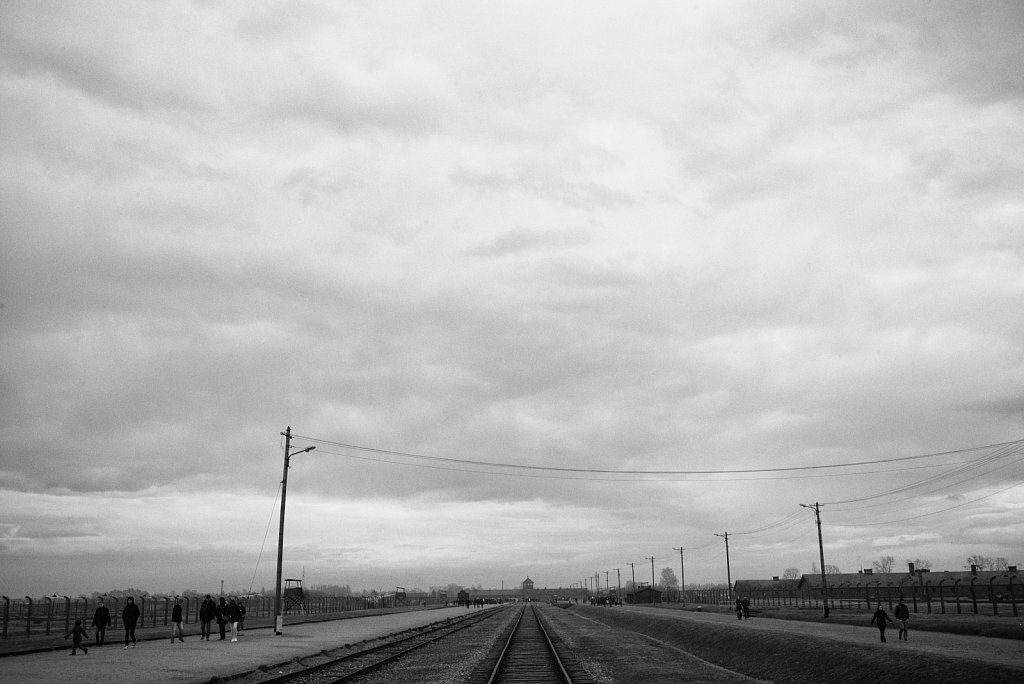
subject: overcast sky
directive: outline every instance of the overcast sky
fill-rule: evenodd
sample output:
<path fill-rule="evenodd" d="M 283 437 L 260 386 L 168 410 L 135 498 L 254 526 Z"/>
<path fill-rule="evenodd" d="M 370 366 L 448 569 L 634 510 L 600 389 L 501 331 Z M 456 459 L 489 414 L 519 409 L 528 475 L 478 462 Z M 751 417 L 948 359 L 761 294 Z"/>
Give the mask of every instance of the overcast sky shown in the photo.
<path fill-rule="evenodd" d="M 725 532 L 733 580 L 811 571 L 819 556 L 813 511 L 799 505 L 821 502 L 825 561 L 851 573 L 884 555 L 959 571 L 973 552 L 1024 564 L 1024 293 L 1024 7 L 1018 2 L 132 2 L 7 1 L 0 4 L 0 336 L 0 587 L 5 595 L 75 594 L 131 587 L 163 591 L 273 587 L 284 428 L 298 435 L 288 483 L 284 575 L 363 589 L 461 584 L 559 586 L 608 571 L 611 584 L 670 566 L 690 583 L 726 581 Z"/>

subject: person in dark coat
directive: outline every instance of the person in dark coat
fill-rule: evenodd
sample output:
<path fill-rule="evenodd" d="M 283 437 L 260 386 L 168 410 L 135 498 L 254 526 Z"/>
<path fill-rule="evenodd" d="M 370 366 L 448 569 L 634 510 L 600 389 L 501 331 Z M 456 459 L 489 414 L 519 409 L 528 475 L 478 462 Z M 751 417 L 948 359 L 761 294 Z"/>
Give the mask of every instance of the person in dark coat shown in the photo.
<path fill-rule="evenodd" d="M 77 648 L 81 648 L 84 654 L 88 654 L 88 649 L 81 643 L 83 638 L 88 638 L 88 635 L 82 625 L 82 620 L 75 620 L 74 627 L 65 635 L 65 639 L 72 637 L 72 649 L 70 655 L 75 656 Z"/>
<path fill-rule="evenodd" d="M 896 607 L 894 612 L 899 630 L 899 640 L 908 640 L 908 624 L 910 617 L 909 610 L 905 603 L 901 600 Z"/>
<path fill-rule="evenodd" d="M 136 636 L 135 634 L 136 626 L 141 614 L 139 608 L 134 601 L 134 597 L 130 596 L 126 600 L 126 604 L 122 612 L 122 620 L 125 631 L 125 649 L 129 648 L 129 640 L 133 648 L 136 646 Z"/>
<path fill-rule="evenodd" d="M 735 610 L 738 620 L 743 620 L 743 607 L 741 598 L 737 598 L 735 604 Z"/>
<path fill-rule="evenodd" d="M 228 618 L 227 611 L 228 611 L 228 607 L 223 596 L 220 596 L 218 606 L 217 604 L 215 614 L 219 629 L 220 640 L 226 640 L 226 626 Z"/>
<path fill-rule="evenodd" d="M 743 617 L 745 619 L 749 619 L 750 615 L 750 601 L 748 597 L 743 597 L 741 601 Z"/>
<path fill-rule="evenodd" d="M 871 624 L 875 624 L 879 630 L 881 642 L 886 642 L 885 632 L 888 624 L 894 624 L 892 620 L 884 610 L 880 603 L 872 618 Z"/>
<path fill-rule="evenodd" d="M 106 628 L 111 625 L 112 621 L 109 610 L 104 604 L 103 600 L 100 599 L 96 610 L 92 619 L 91 626 L 95 629 L 94 637 L 96 646 L 100 646 L 104 645 Z"/>
<path fill-rule="evenodd" d="M 241 615 L 239 609 L 239 605 L 233 597 L 227 607 L 227 619 L 231 626 L 231 642 L 238 642 L 238 628 Z"/>
<path fill-rule="evenodd" d="M 211 624 L 217 614 L 216 605 L 210 595 L 206 595 L 205 599 L 201 605 L 199 613 L 201 624 L 201 639 L 209 640 L 211 633 Z"/>
<path fill-rule="evenodd" d="M 183 643 L 184 641 L 182 624 L 183 616 L 182 601 L 180 597 L 176 598 L 175 605 L 172 611 L 172 615 L 171 619 L 172 623 L 171 638 L 171 643 L 173 644 L 176 636 Z"/>

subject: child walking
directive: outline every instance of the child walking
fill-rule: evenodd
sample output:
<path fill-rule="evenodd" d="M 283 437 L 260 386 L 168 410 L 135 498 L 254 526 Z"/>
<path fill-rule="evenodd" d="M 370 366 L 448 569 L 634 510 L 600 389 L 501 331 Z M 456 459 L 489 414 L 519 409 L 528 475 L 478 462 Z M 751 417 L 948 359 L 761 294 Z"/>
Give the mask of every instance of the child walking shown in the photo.
<path fill-rule="evenodd" d="M 88 638 L 88 635 L 85 630 L 80 619 L 76 619 L 73 628 L 65 635 L 65 639 L 72 636 L 72 650 L 69 655 L 75 656 L 77 648 L 81 648 L 84 654 L 88 654 L 88 649 L 82 643 L 82 638 Z"/>

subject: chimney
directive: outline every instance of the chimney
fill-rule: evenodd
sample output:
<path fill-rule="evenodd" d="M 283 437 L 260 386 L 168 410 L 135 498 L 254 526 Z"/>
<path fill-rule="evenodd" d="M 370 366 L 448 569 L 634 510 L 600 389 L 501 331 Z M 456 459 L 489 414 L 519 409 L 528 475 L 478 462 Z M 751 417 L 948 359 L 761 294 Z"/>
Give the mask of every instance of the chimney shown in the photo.
<path fill-rule="evenodd" d="M 779 580 L 779 576 L 773 576 L 773 581 L 777 581 Z"/>
<path fill-rule="evenodd" d="M 862 570 L 863 574 L 868 575 L 873 574 L 873 569 L 867 568 L 869 569 L 864 569 Z"/>
<path fill-rule="evenodd" d="M 1013 566 L 1008 566 L 1007 570 L 1010 572 L 1016 573 L 1017 571 L 1017 566 L 1015 565 L 1011 565 Z"/>
<path fill-rule="evenodd" d="M 912 561 L 908 563 L 909 567 L 909 574 L 914 574 L 915 572 L 915 565 Z"/>
<path fill-rule="evenodd" d="M 977 576 L 978 570 L 977 565 L 975 564 L 971 564 L 970 569 L 972 575 Z"/>

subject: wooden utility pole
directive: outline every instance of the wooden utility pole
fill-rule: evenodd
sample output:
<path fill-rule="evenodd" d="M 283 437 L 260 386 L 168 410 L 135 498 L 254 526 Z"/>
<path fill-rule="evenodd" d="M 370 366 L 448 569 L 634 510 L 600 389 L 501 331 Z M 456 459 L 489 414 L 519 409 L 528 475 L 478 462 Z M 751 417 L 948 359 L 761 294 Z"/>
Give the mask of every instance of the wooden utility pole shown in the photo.
<path fill-rule="evenodd" d="M 683 592 L 685 587 L 685 581 L 683 553 L 685 549 L 684 547 L 673 547 L 673 550 L 678 550 L 680 553 L 681 575 L 680 578 L 680 602 L 685 604 Z"/>
<path fill-rule="evenodd" d="M 731 603 L 732 597 L 732 593 L 731 570 L 729 554 L 728 533 L 726 532 L 722 534 L 714 533 L 717 536 L 724 538 L 725 542 L 727 565 L 728 598 Z"/>
<path fill-rule="evenodd" d="M 655 580 L 654 557 L 646 557 L 644 558 L 651 561 L 652 574 L 651 591 L 652 606 L 655 604 Z"/>
<path fill-rule="evenodd" d="M 313 450 L 315 446 L 308 447 L 295 453 L 290 453 L 290 447 L 291 431 L 289 425 L 281 435 L 285 437 L 285 441 L 283 475 L 281 483 L 281 504 L 276 575 L 275 600 L 275 617 L 274 630 L 276 635 L 281 635 L 283 631 L 284 612 L 282 602 L 282 580 L 285 509 L 288 471 L 290 466 L 290 458 L 295 455 Z"/>
<path fill-rule="evenodd" d="M 817 501 L 812 507 L 811 505 L 799 504 L 803 507 L 813 509 L 815 513 L 817 527 L 819 546 L 819 554 L 821 569 L 822 590 L 823 610 L 823 617 L 829 617 L 826 576 L 823 551 L 820 512 L 820 504 Z"/>

